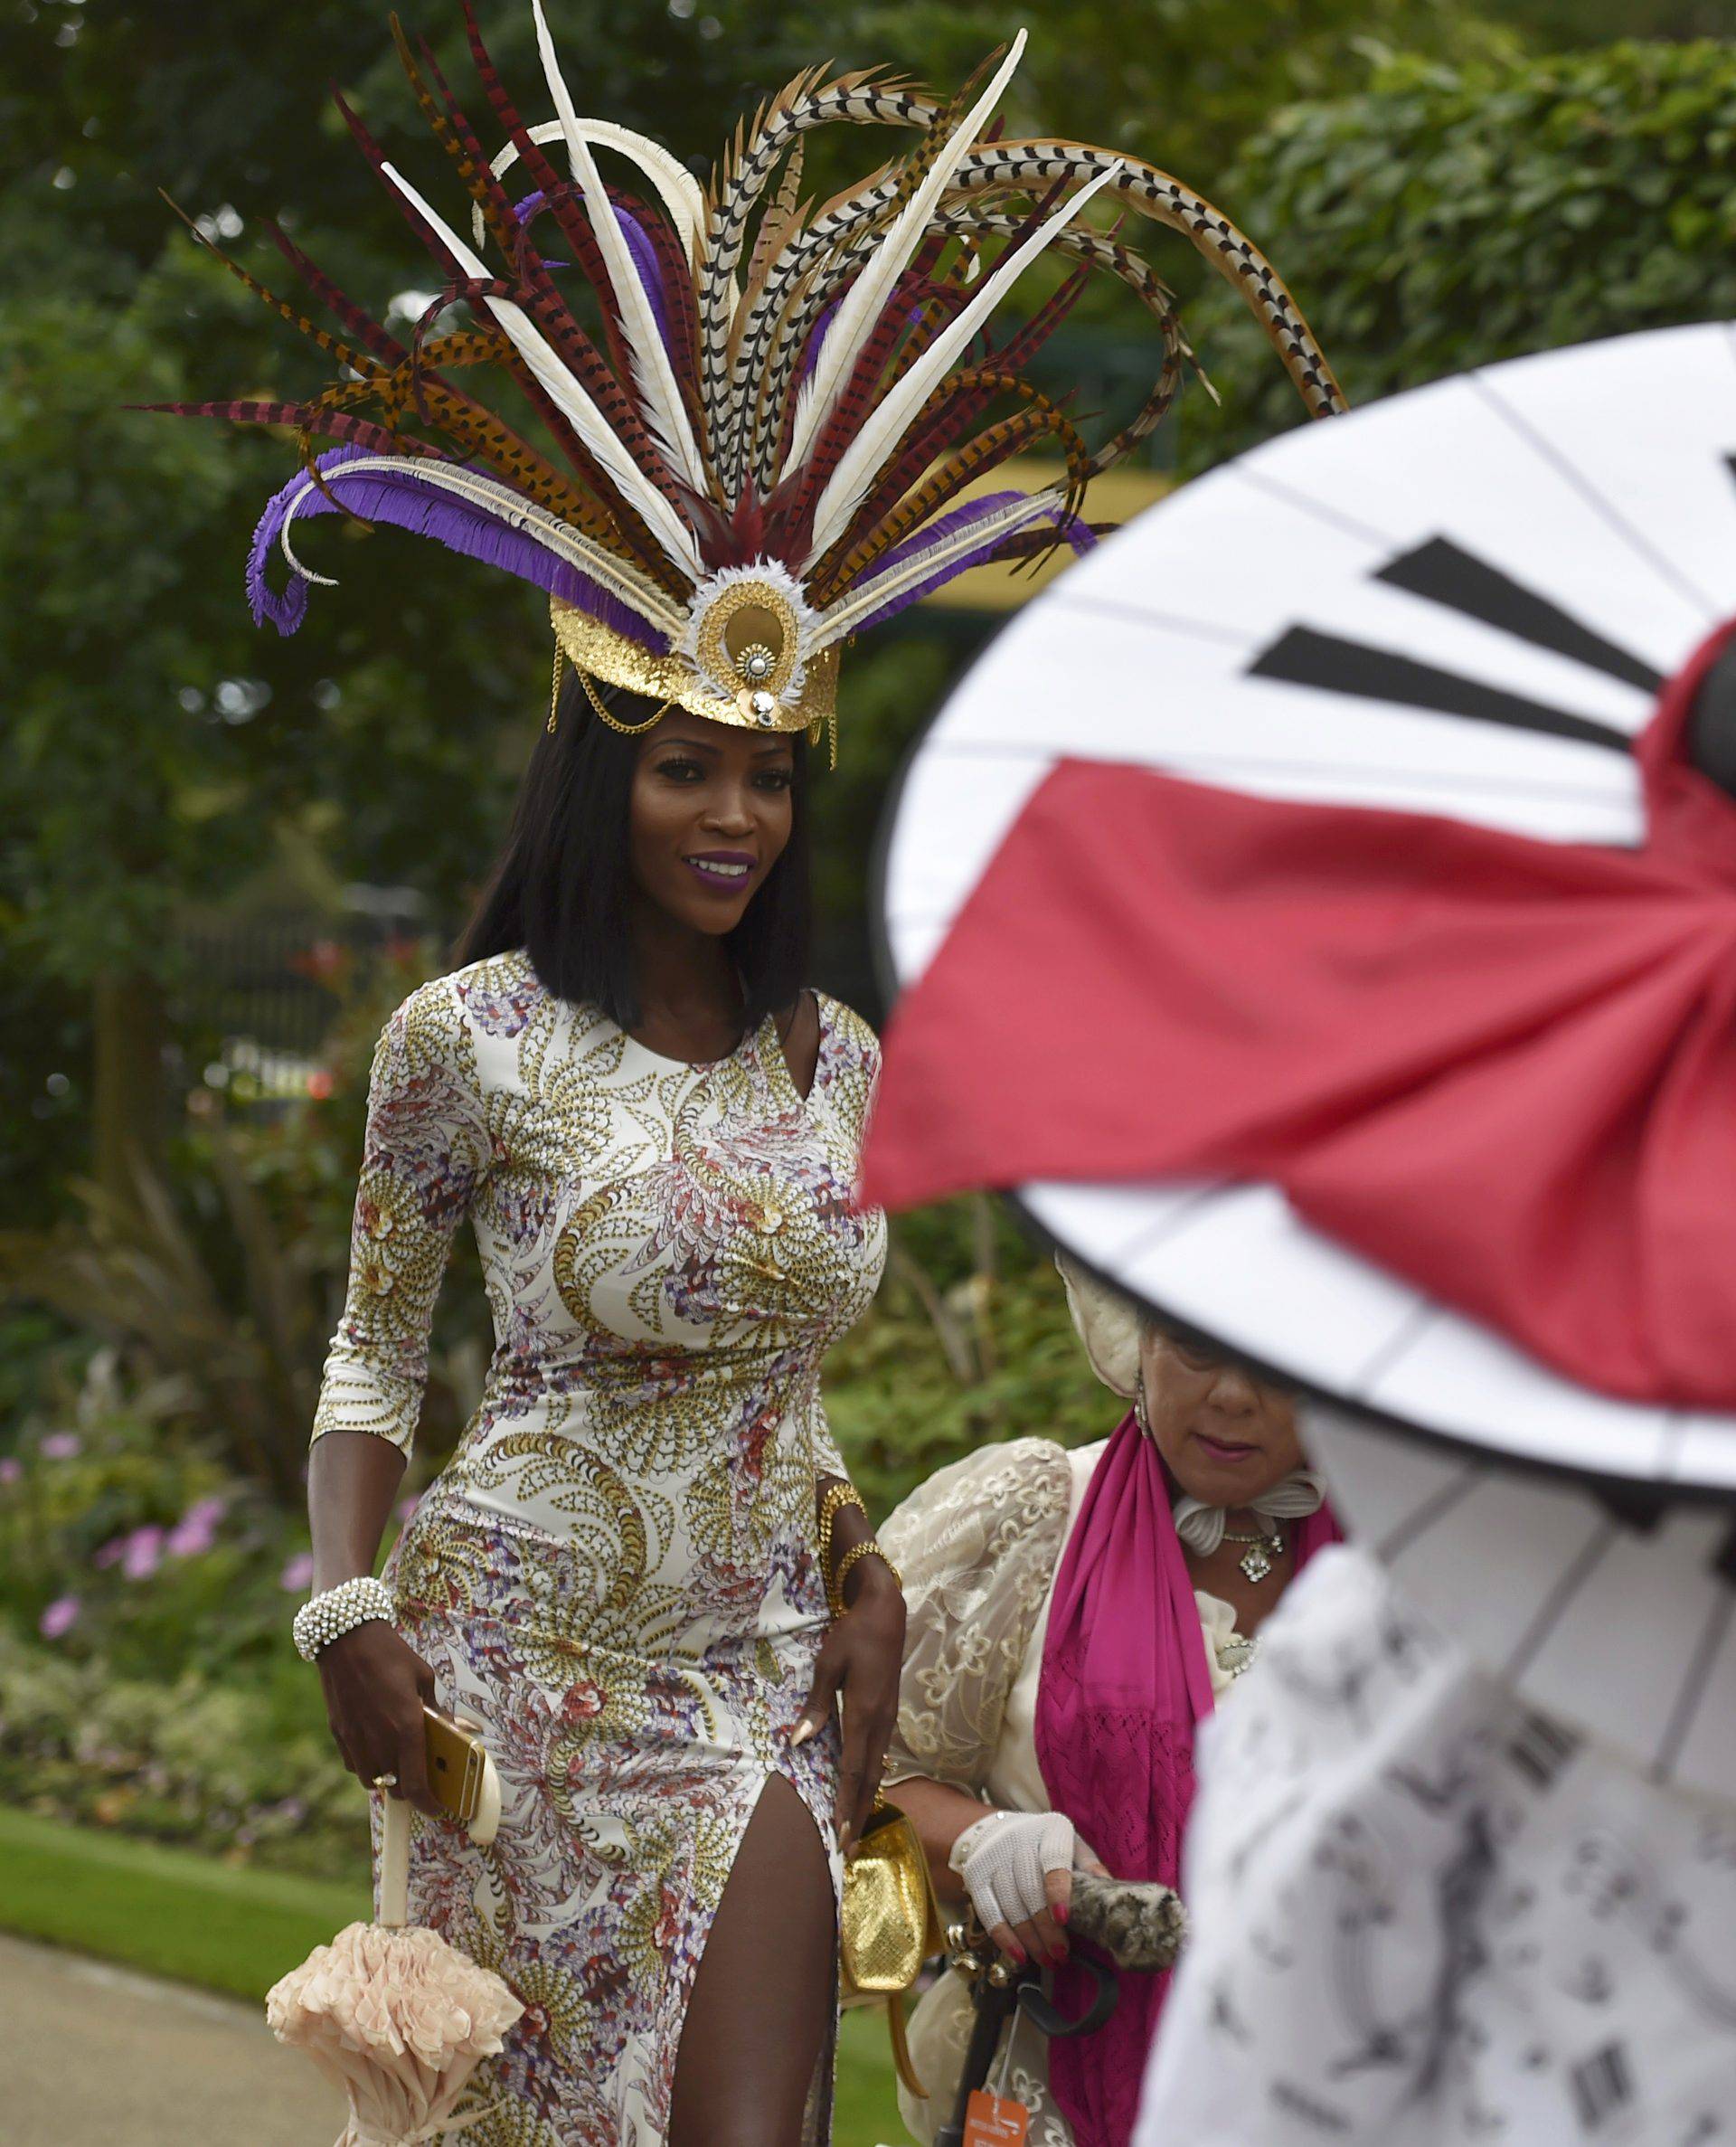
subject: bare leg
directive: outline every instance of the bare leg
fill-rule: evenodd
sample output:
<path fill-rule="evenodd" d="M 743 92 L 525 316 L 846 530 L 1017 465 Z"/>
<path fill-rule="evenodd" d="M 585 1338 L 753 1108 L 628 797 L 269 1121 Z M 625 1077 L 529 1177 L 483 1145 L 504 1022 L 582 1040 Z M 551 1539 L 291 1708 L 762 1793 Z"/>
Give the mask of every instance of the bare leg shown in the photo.
<path fill-rule="evenodd" d="M 835 1918 L 831 1880 L 818 1829 L 792 1783 L 774 1773 L 764 1788 L 738 1853 L 699 1966 L 680 2042 L 673 2094 L 669 2147 L 800 2147 L 803 2113 L 812 2075 L 829 2029 L 835 1986 Z"/>

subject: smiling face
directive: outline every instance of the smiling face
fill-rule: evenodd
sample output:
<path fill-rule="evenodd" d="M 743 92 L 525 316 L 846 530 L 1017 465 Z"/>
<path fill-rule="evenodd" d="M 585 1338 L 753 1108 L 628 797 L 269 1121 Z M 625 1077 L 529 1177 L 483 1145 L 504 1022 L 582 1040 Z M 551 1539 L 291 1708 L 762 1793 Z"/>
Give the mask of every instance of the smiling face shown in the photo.
<path fill-rule="evenodd" d="M 632 876 L 638 892 L 671 918 L 709 934 L 724 935 L 737 925 L 790 838 L 793 812 L 794 750 L 789 735 L 747 731 L 672 708 L 640 747 L 630 798 L 629 854 Z"/>
<path fill-rule="evenodd" d="M 1141 1338 L 1140 1364 L 1149 1429 L 1167 1466 L 1184 1491 L 1212 1505 L 1238 1509 L 1304 1464 L 1293 1396 L 1154 1325 L 1146 1324 Z"/>

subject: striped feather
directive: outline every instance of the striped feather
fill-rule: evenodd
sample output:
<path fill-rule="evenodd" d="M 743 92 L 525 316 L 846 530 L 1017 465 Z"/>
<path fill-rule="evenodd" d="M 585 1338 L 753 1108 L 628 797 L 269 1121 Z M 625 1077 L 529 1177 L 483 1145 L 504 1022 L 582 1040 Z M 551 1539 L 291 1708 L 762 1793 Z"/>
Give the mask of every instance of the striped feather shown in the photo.
<path fill-rule="evenodd" d="M 785 148 L 798 133 L 834 121 L 924 125 L 935 107 L 903 81 L 887 81 L 874 71 L 841 77 L 823 85 L 816 75 L 798 78 L 763 110 L 747 148 L 714 179 L 708 200 L 711 212 L 705 251 L 699 272 L 702 376 L 708 424 L 716 428 L 715 438 L 734 453 L 732 417 L 744 405 L 741 338 L 733 335 L 736 309 L 735 277 L 751 211 Z"/>
<path fill-rule="evenodd" d="M 1032 405 L 985 429 L 925 480 L 895 510 L 844 553 L 835 550 L 807 577 L 815 602 L 824 605 L 949 504 L 967 485 L 1046 437 L 1060 440 L 1068 464 L 1069 486 L 1064 509 L 1071 517 L 1090 475 L 1090 452 L 1075 427 L 1038 390 L 1009 379 L 1007 385 L 1023 388 Z"/>
<path fill-rule="evenodd" d="M 422 44 L 422 64 L 439 89 L 446 109 L 439 109 L 395 15 L 392 18 L 399 55 L 429 125 L 456 166 L 486 229 L 537 299 L 538 318 L 567 321 L 558 340 L 563 355 L 586 389 L 604 411 L 636 461 L 677 506 L 680 495 L 665 482 L 662 458 L 619 383 L 571 317 L 486 156 L 465 114 L 456 101 L 431 51 Z M 505 289 L 493 295 L 516 298 L 517 290 Z M 559 412 L 544 408 L 543 415 L 559 421 Z M 595 472 L 595 457 L 586 457 L 592 476 Z"/>
<path fill-rule="evenodd" d="M 536 189 L 548 196 L 563 241 L 571 251 L 573 261 L 596 293 L 600 311 L 604 343 L 618 381 L 631 383 L 631 359 L 614 306 L 612 289 L 592 228 L 556 167 L 542 154 L 539 139 L 551 137 L 550 128 L 527 128 L 508 94 L 484 43 L 471 0 L 462 0 L 473 62 L 496 118 L 509 135 Z M 495 180 L 505 166 L 498 157 L 490 168 Z"/>
<path fill-rule="evenodd" d="M 221 249 L 165 192 L 160 196 L 186 226 L 197 243 L 213 257 L 249 290 L 339 364 L 364 377 L 379 370 L 372 355 L 332 335 L 267 287 Z"/>
<path fill-rule="evenodd" d="M 783 421 L 776 431 L 765 422 L 760 435 L 760 483 L 769 488 L 777 472 L 790 472 L 789 439 L 793 430 L 796 399 L 792 386 L 811 362 L 815 336 L 826 308 L 854 270 L 846 251 L 821 267 L 815 250 L 799 247 L 778 272 L 781 289 L 789 292 L 780 316 L 763 309 L 757 328 L 762 351 L 769 334 L 770 352 L 755 368 L 766 410 L 781 409 Z M 913 327 L 898 360 L 902 365 L 912 346 L 922 347 L 953 311 L 942 298 L 938 305 L 924 307 L 924 318 Z M 802 276 L 791 283 L 790 263 L 807 255 Z M 934 287 L 928 296 L 938 298 L 943 287 Z"/>
<path fill-rule="evenodd" d="M 536 306 L 530 309 L 514 301 L 493 297 L 483 303 L 512 339 L 522 361 L 570 422 L 627 504 L 645 521 L 673 563 L 690 579 L 696 579 L 699 561 L 691 529 L 647 473 L 639 467 L 592 396 L 558 355 L 542 331 L 556 325 Z M 388 164 L 383 168 L 391 182 L 438 234 L 462 272 L 487 282 L 486 270 L 463 240 L 445 223 L 403 175 Z"/>
<path fill-rule="evenodd" d="M 251 399 L 232 399 L 204 402 L 123 405 L 130 411 L 184 417 L 209 417 L 241 424 L 309 430 L 308 420 L 314 407 L 311 403 Z M 326 412 L 316 429 L 322 433 L 343 443 L 372 448 L 374 451 L 438 457 L 440 450 L 423 442 L 398 437 L 373 421 L 341 411 Z"/>
<path fill-rule="evenodd" d="M 1095 180 L 1113 168 L 1116 195 L 1136 212 L 1187 237 L 1197 251 L 1239 292 L 1280 358 L 1311 416 L 1333 415 L 1347 407 L 1344 397 L 1308 325 L 1269 260 L 1218 208 L 1167 174 L 1140 159 L 1061 137 L 1043 137 L 997 144 L 974 153 L 958 166 L 956 184 L 963 190 L 1024 188 L 1058 180 Z"/>
<path fill-rule="evenodd" d="M 260 226 L 298 278 L 372 355 L 387 364 L 393 363 L 403 355 L 401 344 L 348 295 L 299 248 L 274 219 L 263 218 Z"/>
<path fill-rule="evenodd" d="M 467 272 L 440 235 L 447 229 L 419 194 L 413 203 L 397 183 L 382 147 L 340 93 L 333 98 L 359 148 L 398 205 L 408 224 L 448 279 L 462 279 Z M 527 367 L 522 372 L 521 383 L 561 450 L 575 468 L 589 472 L 596 459 L 588 459 L 584 440 L 562 408 L 560 398 Z"/>
<path fill-rule="evenodd" d="M 394 11 L 388 18 L 395 50 L 423 118 L 480 211 L 487 230 L 505 257 L 511 260 L 518 227 L 508 200 L 496 181 L 467 119 L 451 96 L 431 52 L 423 43 L 423 57 L 429 72 L 438 77 L 447 107 L 443 110 L 410 48 L 400 17 Z M 534 280 L 541 266 L 540 258 L 530 264 L 530 279 Z"/>
<path fill-rule="evenodd" d="M 763 279 L 765 270 L 777 251 L 786 242 L 797 224 L 800 185 L 805 159 L 805 141 L 797 137 L 776 193 L 760 222 L 747 278 L 747 292 L 750 297 Z"/>
<path fill-rule="evenodd" d="M 1022 29 L 984 90 L 939 149 L 842 302 L 815 369 L 802 391 L 790 450 L 793 459 L 803 459 L 842 393 L 855 361 L 902 272 L 922 241 L 929 221 L 961 160 L 968 152 L 1021 60 L 1027 36 Z"/>
<path fill-rule="evenodd" d="M 393 171 L 377 140 L 340 94 L 334 99 L 358 147 L 395 200 L 412 231 L 454 285 L 469 280 L 489 281 L 487 272 L 425 201 Z M 670 483 L 660 459 L 637 430 L 637 421 L 614 374 L 600 360 L 575 326 L 568 345 L 580 388 L 586 395 L 605 400 L 615 413 L 615 433 L 630 456 L 635 444 L 642 448 L 641 468 L 649 481 Z M 523 386 L 569 459 L 590 474 L 608 461 L 573 424 L 557 387 L 540 376 L 533 366 L 522 368 Z"/>
<path fill-rule="evenodd" d="M 606 265 L 621 327 L 632 355 L 633 372 L 648 430 L 678 474 L 696 492 L 706 490 L 706 474 L 653 307 L 634 264 L 613 203 L 598 170 L 554 51 L 542 0 L 531 0 L 543 72 L 566 135 L 567 147 Z"/>
<path fill-rule="evenodd" d="M 912 332 L 909 315 L 915 298 L 927 288 L 945 239 L 927 241 L 892 293 L 873 333 L 861 348 L 852 374 L 806 460 L 798 466 L 793 498 L 787 512 L 791 525 L 797 529 L 856 433 L 882 385 L 882 376 L 897 345 Z M 835 316 L 830 334 L 837 331 Z"/>
<path fill-rule="evenodd" d="M 1086 230 L 1069 230 L 1055 241 L 1055 251 L 1077 257 L 1087 268 L 1099 268 L 1117 276 L 1137 296 L 1156 322 L 1165 355 L 1157 380 L 1135 419 L 1093 452 L 1094 475 L 1112 465 L 1156 428 L 1171 406 L 1180 388 L 1184 366 L 1191 366 L 1209 395 L 1217 399 L 1186 338 L 1171 292 L 1140 255 L 1108 236 Z M 976 216 L 975 227 L 1007 231 L 1014 228 L 1014 219 L 990 215 Z"/>
<path fill-rule="evenodd" d="M 921 359 L 894 383 L 845 453 L 824 490 L 816 512 L 813 552 L 824 553 L 847 525 L 856 505 L 897 447 L 903 431 L 981 323 L 986 321 L 1024 270 L 1116 175 L 1112 164 L 1007 254 L 984 281 L 957 319 L 948 324 Z"/>
<path fill-rule="evenodd" d="M 817 649 L 848 638 L 865 620 L 896 603 L 912 585 L 936 582 L 985 552 L 991 541 L 1005 538 L 1042 520 L 1052 520 L 1061 508 L 1061 488 L 1054 487 L 1019 496 L 992 515 L 977 517 L 968 508 L 957 510 L 957 525 L 936 536 L 934 543 L 917 545 L 909 555 L 855 583 L 824 610 L 814 641 Z"/>
<path fill-rule="evenodd" d="M 856 543 L 895 506 L 914 482 L 953 446 L 998 393 L 992 379 L 1005 374 L 1022 375 L 1027 364 L 1070 313 L 1090 280 L 1090 266 L 1077 269 L 1026 324 L 990 354 L 975 374 L 955 375 L 911 431 L 906 443 L 870 491 L 839 542 L 847 546 Z M 1073 233 L 1063 233 L 1057 245 L 1063 248 Z"/>
<path fill-rule="evenodd" d="M 444 339 L 438 346 L 423 346 L 413 402 L 422 418 L 448 433 L 466 453 L 477 457 L 519 483 L 542 503 L 566 513 L 582 527 L 601 511 L 564 480 L 508 425 L 442 382 L 430 383 L 425 369 L 448 363 L 471 363 Z M 382 364 L 394 367 L 410 356 L 401 343 L 369 317 L 273 221 L 266 220 L 265 230 L 296 272 Z M 333 437 L 363 445 L 361 434 L 332 433 Z M 401 447 L 418 446 L 398 435 Z M 573 449 L 579 445 L 563 426 Z"/>
<path fill-rule="evenodd" d="M 635 512 L 588 449 L 575 440 L 576 466 L 590 490 L 588 498 L 536 459 L 530 449 L 494 420 L 495 430 L 523 451 L 511 462 L 511 473 L 534 497 L 598 541 L 612 541 L 645 571 L 678 593 L 689 586 L 685 578 L 670 565 L 642 517 Z M 499 329 L 440 339 L 427 351 L 431 363 L 437 348 L 474 344 L 475 363 L 497 355 L 521 378 L 523 372 L 516 347 Z M 559 350 L 563 337 L 580 333 L 561 306 L 546 307 L 540 298 L 528 307 Z M 489 297 L 520 298 L 517 287 L 498 280 L 459 287 L 458 295 L 476 299 Z M 418 397 L 431 399 L 425 374 L 415 383 Z M 536 483 L 523 481 L 532 464 L 541 475 Z M 429 308 L 430 315 L 442 309 L 444 298 Z M 605 368 L 604 380 L 613 383 Z"/>

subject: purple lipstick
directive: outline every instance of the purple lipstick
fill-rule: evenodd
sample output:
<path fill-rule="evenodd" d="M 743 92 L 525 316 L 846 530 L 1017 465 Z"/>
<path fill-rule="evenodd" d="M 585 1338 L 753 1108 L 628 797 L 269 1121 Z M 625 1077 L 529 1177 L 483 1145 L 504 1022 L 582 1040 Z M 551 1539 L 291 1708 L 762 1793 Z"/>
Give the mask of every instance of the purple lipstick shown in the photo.
<path fill-rule="evenodd" d="M 731 850 L 718 850 L 686 855 L 684 860 L 703 885 L 712 892 L 722 895 L 739 894 L 751 879 L 758 859 L 752 853 Z"/>

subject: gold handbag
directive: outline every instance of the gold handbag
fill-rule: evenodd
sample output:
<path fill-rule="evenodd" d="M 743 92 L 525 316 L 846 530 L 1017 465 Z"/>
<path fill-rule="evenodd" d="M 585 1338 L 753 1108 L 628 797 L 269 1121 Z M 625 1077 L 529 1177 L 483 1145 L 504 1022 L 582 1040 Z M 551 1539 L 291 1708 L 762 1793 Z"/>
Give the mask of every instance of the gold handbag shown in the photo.
<path fill-rule="evenodd" d="M 903 2000 L 926 1960 L 944 1951 L 945 1940 L 924 1852 L 908 1815 L 881 1796 L 844 1867 L 840 1923 L 841 1959 L 840 1998 L 843 2005 L 886 2001 L 894 2059 L 901 2079 L 910 2093 L 925 2099 L 927 2094 L 913 2069 L 905 2032 Z"/>

